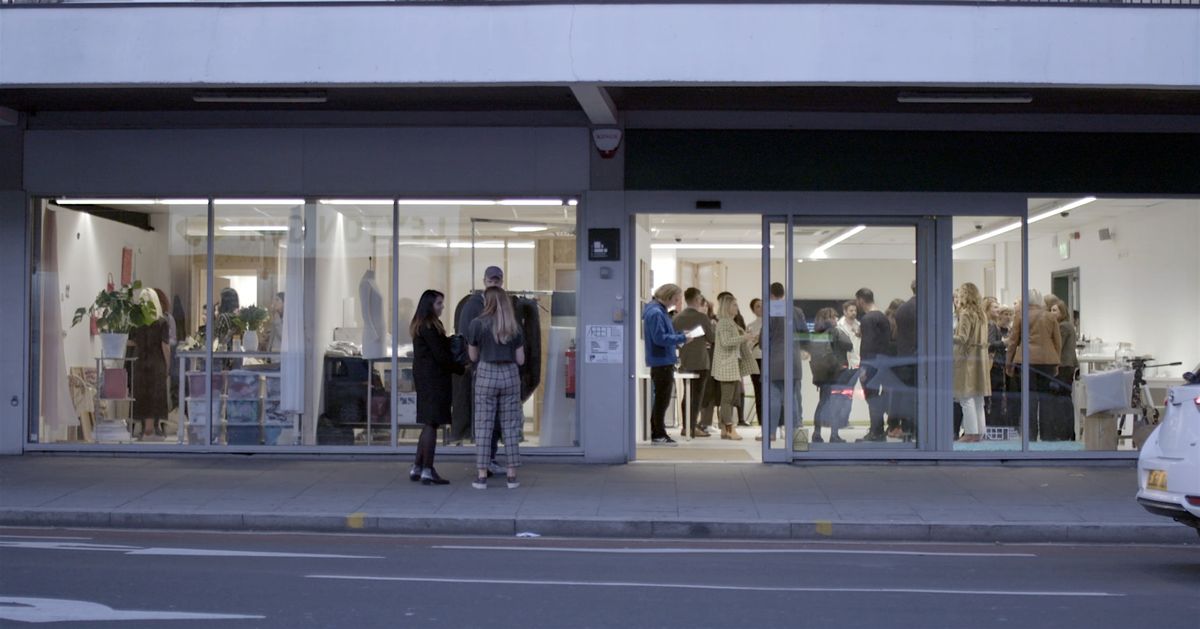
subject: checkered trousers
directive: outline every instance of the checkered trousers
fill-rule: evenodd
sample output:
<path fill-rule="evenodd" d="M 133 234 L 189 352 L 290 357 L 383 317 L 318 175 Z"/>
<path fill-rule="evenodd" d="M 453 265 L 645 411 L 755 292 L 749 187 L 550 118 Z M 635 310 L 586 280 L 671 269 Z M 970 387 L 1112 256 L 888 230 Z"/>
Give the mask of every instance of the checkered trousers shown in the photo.
<path fill-rule="evenodd" d="M 493 455 L 491 438 L 495 424 L 499 421 L 505 446 L 508 467 L 519 466 L 519 443 L 523 420 L 521 404 L 518 366 L 514 363 L 479 362 L 474 380 L 474 437 L 477 453 L 477 468 L 482 469 L 486 468 Z"/>

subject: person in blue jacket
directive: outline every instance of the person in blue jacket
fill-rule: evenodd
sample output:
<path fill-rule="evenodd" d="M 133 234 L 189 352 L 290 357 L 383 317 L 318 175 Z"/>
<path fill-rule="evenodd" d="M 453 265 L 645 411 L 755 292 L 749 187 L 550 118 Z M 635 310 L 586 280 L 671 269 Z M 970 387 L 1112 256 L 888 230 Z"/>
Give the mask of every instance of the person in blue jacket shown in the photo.
<path fill-rule="evenodd" d="M 675 332 L 668 308 L 680 311 L 683 307 L 683 290 L 677 285 L 668 283 L 661 286 L 655 291 L 651 300 L 645 307 L 642 316 L 646 363 L 650 370 L 652 387 L 651 440 L 653 445 L 673 446 L 677 444 L 666 432 L 664 418 L 672 396 L 677 355 L 677 347 L 688 341 L 688 334 Z"/>

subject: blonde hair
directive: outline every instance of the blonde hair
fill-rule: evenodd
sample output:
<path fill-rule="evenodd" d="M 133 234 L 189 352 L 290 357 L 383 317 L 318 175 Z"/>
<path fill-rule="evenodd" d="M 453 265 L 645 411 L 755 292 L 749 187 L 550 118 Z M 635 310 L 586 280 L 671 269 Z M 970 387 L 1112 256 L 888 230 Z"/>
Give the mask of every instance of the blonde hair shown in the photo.
<path fill-rule="evenodd" d="M 735 309 L 737 304 L 736 298 L 731 295 L 725 295 L 719 299 L 717 315 L 719 320 L 723 320 L 728 319 L 732 320 L 736 315 Z"/>
<path fill-rule="evenodd" d="M 997 315 L 1001 313 L 1000 303 L 997 298 L 989 296 L 984 298 L 982 304 L 983 310 L 989 321 L 994 322 L 994 318 L 991 312 L 991 307 L 993 304 L 997 306 Z"/>
<path fill-rule="evenodd" d="M 484 294 L 485 305 L 480 315 L 482 317 L 491 317 L 491 324 L 493 337 L 498 344 L 505 344 L 518 335 L 519 331 L 511 301 L 504 289 L 495 286 L 485 289 Z"/>
<path fill-rule="evenodd" d="M 672 283 L 668 283 L 662 285 L 655 290 L 653 294 L 653 298 L 665 304 L 672 304 L 683 291 L 678 285 Z"/>
<path fill-rule="evenodd" d="M 1028 298 L 1026 304 L 1026 308 L 1032 309 L 1033 308 L 1045 308 L 1045 303 L 1041 292 L 1036 289 L 1029 289 L 1028 294 Z"/>
<path fill-rule="evenodd" d="M 970 282 L 966 282 L 961 287 L 959 292 L 960 308 L 960 313 L 969 313 L 975 316 L 979 321 L 984 322 L 988 321 L 987 314 L 982 306 L 980 292 L 977 286 Z"/>

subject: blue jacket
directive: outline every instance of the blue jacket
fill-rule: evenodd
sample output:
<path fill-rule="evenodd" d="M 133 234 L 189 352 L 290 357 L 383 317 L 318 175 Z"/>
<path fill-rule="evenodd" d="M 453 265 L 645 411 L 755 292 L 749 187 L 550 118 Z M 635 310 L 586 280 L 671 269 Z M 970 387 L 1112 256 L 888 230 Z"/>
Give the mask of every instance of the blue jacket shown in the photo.
<path fill-rule="evenodd" d="M 673 366 L 677 363 L 676 352 L 677 346 L 683 344 L 687 339 L 685 334 L 675 332 L 671 319 L 668 315 L 665 307 L 656 300 L 651 300 L 645 307 L 642 315 L 643 323 L 643 334 L 645 346 L 645 360 L 648 367 Z"/>

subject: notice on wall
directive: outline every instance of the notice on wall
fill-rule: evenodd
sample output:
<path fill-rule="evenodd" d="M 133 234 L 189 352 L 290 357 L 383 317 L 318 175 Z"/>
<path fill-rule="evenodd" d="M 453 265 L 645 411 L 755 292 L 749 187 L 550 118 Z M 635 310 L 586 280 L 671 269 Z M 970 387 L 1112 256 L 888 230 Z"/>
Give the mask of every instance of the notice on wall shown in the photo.
<path fill-rule="evenodd" d="M 618 364 L 623 362 L 624 358 L 623 327 L 607 325 L 587 325 L 586 330 L 585 349 L 587 363 L 610 364 Z"/>

